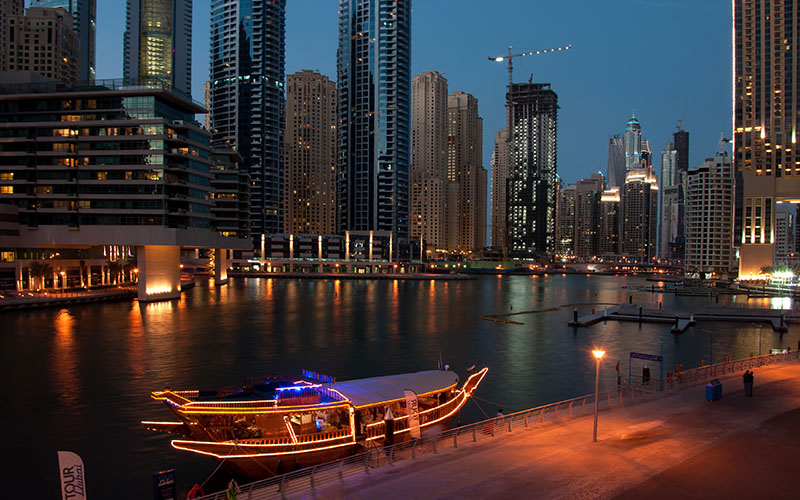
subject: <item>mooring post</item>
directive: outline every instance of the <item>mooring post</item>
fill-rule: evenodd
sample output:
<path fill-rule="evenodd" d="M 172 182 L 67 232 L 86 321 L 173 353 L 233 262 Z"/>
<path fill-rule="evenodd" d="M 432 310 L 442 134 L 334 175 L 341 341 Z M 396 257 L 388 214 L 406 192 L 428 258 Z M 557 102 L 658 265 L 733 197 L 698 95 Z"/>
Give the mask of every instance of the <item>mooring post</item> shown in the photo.
<path fill-rule="evenodd" d="M 573 311 L 573 320 L 576 324 L 578 320 L 578 310 L 576 306 Z"/>

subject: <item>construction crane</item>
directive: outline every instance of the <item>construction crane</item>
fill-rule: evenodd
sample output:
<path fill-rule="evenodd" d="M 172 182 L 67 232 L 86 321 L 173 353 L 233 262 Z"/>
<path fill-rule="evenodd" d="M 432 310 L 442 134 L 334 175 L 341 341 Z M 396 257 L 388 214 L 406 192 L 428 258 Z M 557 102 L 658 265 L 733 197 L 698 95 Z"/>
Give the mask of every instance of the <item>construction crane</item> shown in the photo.
<path fill-rule="evenodd" d="M 546 49 L 534 50 L 515 54 L 511 54 L 512 46 L 508 46 L 508 55 L 493 57 L 488 57 L 489 61 L 502 62 L 507 60 L 508 64 L 508 80 L 509 88 L 513 82 L 512 77 L 513 65 L 512 61 L 514 57 L 519 57 L 549 53 L 566 50 L 568 50 L 573 46 L 570 44 L 565 46 Z"/>

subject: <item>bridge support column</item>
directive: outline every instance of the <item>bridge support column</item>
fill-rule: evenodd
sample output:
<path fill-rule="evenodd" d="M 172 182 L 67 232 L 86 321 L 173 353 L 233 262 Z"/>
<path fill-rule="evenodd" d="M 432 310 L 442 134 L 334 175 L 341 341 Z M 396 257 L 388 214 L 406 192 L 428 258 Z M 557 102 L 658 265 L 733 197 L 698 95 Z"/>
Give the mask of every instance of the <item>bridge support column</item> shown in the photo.
<path fill-rule="evenodd" d="M 168 300 L 180 297 L 180 246 L 145 245 L 137 247 L 137 261 L 139 270 L 138 277 L 138 300 L 142 302 Z"/>
<path fill-rule="evenodd" d="M 228 249 L 215 249 L 214 254 L 215 260 L 214 277 L 215 286 L 221 286 L 228 283 L 227 266 Z"/>

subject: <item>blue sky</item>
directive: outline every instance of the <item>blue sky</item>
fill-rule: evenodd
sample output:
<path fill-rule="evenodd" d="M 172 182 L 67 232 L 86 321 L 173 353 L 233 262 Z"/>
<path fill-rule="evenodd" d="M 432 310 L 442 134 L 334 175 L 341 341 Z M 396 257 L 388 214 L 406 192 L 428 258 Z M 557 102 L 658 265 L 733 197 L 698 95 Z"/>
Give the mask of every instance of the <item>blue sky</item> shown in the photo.
<path fill-rule="evenodd" d="M 634 108 L 641 123 L 644 138 L 649 140 L 658 168 L 660 154 L 680 118 L 690 135 L 690 168 L 714 154 L 721 133 L 731 136 L 731 4 L 729 0 L 579 0 L 566 1 L 518 0 L 416 0 L 412 5 L 412 74 L 436 69 L 447 77 L 450 91 L 466 91 L 479 98 L 479 112 L 484 120 L 484 166 L 489 170 L 494 131 L 505 126 L 504 94 L 508 75 L 505 63 L 490 62 L 487 57 L 505 54 L 508 44 L 521 51 L 572 44 L 571 51 L 514 59 L 514 81 L 548 82 L 559 96 L 558 171 L 567 184 L 606 168 L 608 136 L 622 131 Z M 315 69 L 335 80 L 338 15 L 338 0 L 287 0 L 286 52 L 286 74 L 305 69 Z M 125 14 L 125 0 L 98 0 L 97 78 L 116 78 L 122 76 L 122 42 Z M 193 95 L 202 101 L 202 84 L 208 76 L 209 0 L 194 0 Z"/>

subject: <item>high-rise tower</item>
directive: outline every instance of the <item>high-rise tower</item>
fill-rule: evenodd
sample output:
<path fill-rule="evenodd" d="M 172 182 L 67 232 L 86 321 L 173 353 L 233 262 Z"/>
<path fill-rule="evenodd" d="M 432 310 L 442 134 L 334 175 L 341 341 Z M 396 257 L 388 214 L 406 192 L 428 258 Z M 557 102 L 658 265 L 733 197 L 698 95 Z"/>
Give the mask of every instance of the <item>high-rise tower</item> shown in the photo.
<path fill-rule="evenodd" d="M 288 76 L 286 88 L 285 179 L 285 216 L 284 225 L 286 233 L 334 234 L 335 230 L 335 172 L 336 150 L 336 85 L 325 76 L 308 69 Z"/>
<path fill-rule="evenodd" d="M 508 244 L 512 256 L 548 258 L 553 255 L 555 248 L 555 232 L 557 185 L 557 95 L 547 83 L 524 83 L 510 85 L 510 108 L 512 129 L 511 161 L 508 185 Z"/>
<path fill-rule="evenodd" d="M 96 45 L 96 0 L 32 0 L 31 7 L 63 8 L 71 14 L 73 23 L 73 31 L 80 41 L 80 64 L 78 80 L 92 83 L 95 79 L 96 67 L 95 61 Z"/>
<path fill-rule="evenodd" d="M 739 279 L 761 276 L 760 268 L 773 265 L 776 203 L 800 199 L 800 151 L 797 147 L 800 121 L 800 101 L 796 97 L 800 89 L 800 52 L 797 41 L 800 30 L 800 0 L 737 0 L 733 5 L 733 98 L 735 199 L 734 245 L 739 247 Z"/>
<path fill-rule="evenodd" d="M 610 187 L 619 187 L 624 186 L 626 170 L 625 153 L 622 136 L 617 134 L 609 138 L 608 159 L 606 175 Z"/>
<path fill-rule="evenodd" d="M 447 203 L 452 209 L 448 208 L 448 217 L 446 223 L 448 230 L 447 247 L 462 252 L 478 251 L 485 246 L 485 203 L 481 206 L 481 184 L 485 194 L 485 185 L 482 180 L 483 173 L 482 160 L 482 142 L 483 120 L 478 114 L 478 100 L 470 94 L 458 91 L 448 95 L 448 137 L 447 178 L 450 183 Z"/>
<path fill-rule="evenodd" d="M 448 91 L 447 80 L 437 72 L 431 71 L 415 76 L 412 83 L 411 172 L 411 239 L 421 239 L 436 247 L 445 246 L 445 200 L 447 192 L 448 116 Z"/>
<path fill-rule="evenodd" d="M 626 172 L 636 169 L 641 167 L 642 135 L 640 122 L 633 115 L 627 123 L 623 136 L 623 147 L 625 158 L 625 168 Z"/>
<path fill-rule="evenodd" d="M 494 148 L 492 156 L 492 166 L 491 231 L 491 246 L 496 250 L 507 251 L 507 183 L 509 176 L 509 145 L 507 129 L 502 129 L 494 133 Z"/>
<path fill-rule="evenodd" d="M 177 89 L 187 94 L 191 95 L 192 23 L 192 0 L 127 0 L 126 29 L 124 36 L 124 56 L 123 77 L 127 80 L 161 80 L 169 82 Z"/>
<path fill-rule="evenodd" d="M 226 146 L 238 150 L 244 159 L 244 168 L 249 171 L 251 182 L 251 232 L 255 238 L 264 233 L 279 233 L 283 231 L 283 156 L 285 52 L 285 0 L 211 0 L 211 12 L 210 67 L 212 134 L 214 146 Z"/>
<path fill-rule="evenodd" d="M 409 238 L 409 183 L 411 52 L 411 0 L 339 0 L 339 45 L 337 55 L 338 94 L 338 170 L 337 177 L 338 230 L 373 230 L 390 231 L 400 240 Z"/>

